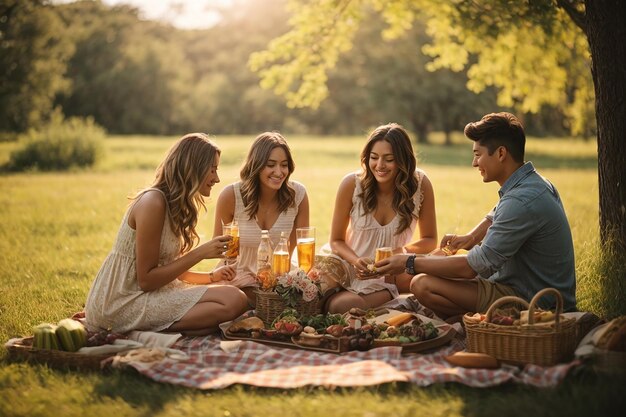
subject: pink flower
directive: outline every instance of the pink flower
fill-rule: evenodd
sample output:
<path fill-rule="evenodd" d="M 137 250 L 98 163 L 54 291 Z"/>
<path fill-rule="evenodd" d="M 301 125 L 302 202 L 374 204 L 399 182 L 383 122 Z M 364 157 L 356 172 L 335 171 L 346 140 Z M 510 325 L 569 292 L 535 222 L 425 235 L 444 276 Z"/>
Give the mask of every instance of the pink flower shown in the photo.
<path fill-rule="evenodd" d="M 320 275 L 319 271 L 315 268 L 312 268 L 308 273 L 307 275 L 310 280 L 315 282 L 319 280 L 320 276 Z"/>
<path fill-rule="evenodd" d="M 304 271 L 299 269 L 289 272 L 288 274 L 278 277 L 277 292 L 281 293 L 282 295 L 290 298 L 294 297 L 297 299 L 301 298 L 303 301 L 307 302 L 315 299 L 319 294 L 319 273 L 316 269 L 311 276 Z"/>
<path fill-rule="evenodd" d="M 313 284 L 312 283 L 306 287 L 303 291 L 303 299 L 306 303 L 307 302 L 314 300 L 317 296 L 318 295 L 318 291 L 317 287 Z"/>
<path fill-rule="evenodd" d="M 295 285 L 294 286 L 300 290 L 303 291 L 309 286 L 310 282 L 310 281 L 303 279 L 298 279 L 295 283 Z"/>

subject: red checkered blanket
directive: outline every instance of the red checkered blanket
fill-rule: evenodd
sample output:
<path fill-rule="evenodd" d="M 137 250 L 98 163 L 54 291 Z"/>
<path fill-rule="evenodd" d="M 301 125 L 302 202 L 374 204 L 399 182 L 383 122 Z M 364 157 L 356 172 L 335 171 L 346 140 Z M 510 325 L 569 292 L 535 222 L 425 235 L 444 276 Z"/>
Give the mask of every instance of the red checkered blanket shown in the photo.
<path fill-rule="evenodd" d="M 235 351 L 228 353 L 220 348 L 221 339 L 217 336 L 182 338 L 171 347 L 188 353 L 188 359 L 178 360 L 167 358 L 153 363 L 131 362 L 125 363 L 155 381 L 202 389 L 217 389 L 236 384 L 244 384 L 261 387 L 294 388 L 306 386 L 343 387 L 368 386 L 395 381 L 412 383 L 421 386 L 445 382 L 455 382 L 474 387 L 486 387 L 512 382 L 542 387 L 559 385 L 570 369 L 579 365 L 579 360 L 546 368 L 529 364 L 523 368 L 505 365 L 496 370 L 459 368 L 450 365 L 443 357 L 464 348 L 463 339 L 455 338 L 449 344 L 433 352 L 425 354 L 402 354 L 400 347 L 382 347 L 363 352 L 355 351 L 337 354 L 270 346 L 250 341 L 242 341 Z"/>

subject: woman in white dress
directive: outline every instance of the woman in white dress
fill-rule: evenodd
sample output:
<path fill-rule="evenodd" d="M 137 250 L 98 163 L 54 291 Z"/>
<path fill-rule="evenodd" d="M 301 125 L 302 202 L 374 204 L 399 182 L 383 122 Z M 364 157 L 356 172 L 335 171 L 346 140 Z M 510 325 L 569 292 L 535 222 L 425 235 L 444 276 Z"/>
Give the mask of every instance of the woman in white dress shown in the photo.
<path fill-rule="evenodd" d="M 345 289 L 329 297 L 324 308 L 332 313 L 342 313 L 353 307 L 365 309 L 379 306 L 398 296 L 400 292 L 408 292 L 411 276 L 406 274 L 390 277 L 381 276 L 372 270 L 376 248 L 391 247 L 393 253 L 411 252 L 416 253 L 428 253 L 435 249 L 437 242 L 437 233 L 434 194 L 432 184 L 424 172 L 416 167 L 416 160 L 409 135 L 402 126 L 394 123 L 377 127 L 370 135 L 361 153 L 361 171 L 344 176 L 337 193 L 332 222 L 330 240 L 331 257 L 339 257 L 344 265 L 345 277 L 340 278 Z M 416 225 L 419 229 L 419 239 L 412 241 Z"/>
<path fill-rule="evenodd" d="M 227 282 L 240 288 L 248 295 L 251 305 L 255 303 L 254 290 L 257 286 L 256 278 L 257 266 L 257 250 L 260 243 L 262 230 L 268 230 L 274 248 L 278 242 L 283 231 L 289 238 L 290 257 L 296 245 L 295 228 L 309 226 L 309 203 L 306 189 L 301 183 L 289 180 L 295 166 L 289 146 L 283 136 L 276 132 L 264 132 L 256 137 L 250 148 L 246 159 L 240 171 L 240 181 L 226 186 L 221 192 L 217 202 L 215 214 L 214 235 L 222 234 L 222 225 L 237 221 L 239 228 L 239 240 L 240 244 L 239 255 L 236 266 L 236 276 Z"/>
<path fill-rule="evenodd" d="M 220 323 L 234 319 L 247 309 L 246 295 L 234 286 L 208 285 L 213 282 L 222 280 L 230 273 L 226 267 L 209 273 L 189 271 L 193 266 L 204 259 L 222 258 L 230 237 L 220 236 L 196 247 L 199 239 L 196 229 L 199 208 L 204 208 L 203 198 L 209 196 L 212 188 L 220 180 L 217 172 L 221 152 L 214 142 L 203 133 L 193 133 L 184 136 L 173 145 L 157 170 L 153 184 L 134 197 L 122 221 L 114 247 L 104 262 L 90 289 L 85 308 L 87 326 L 92 329 L 108 329 L 121 333 L 133 330 L 159 331 L 164 330 L 194 335 L 206 334 L 216 330 Z"/>

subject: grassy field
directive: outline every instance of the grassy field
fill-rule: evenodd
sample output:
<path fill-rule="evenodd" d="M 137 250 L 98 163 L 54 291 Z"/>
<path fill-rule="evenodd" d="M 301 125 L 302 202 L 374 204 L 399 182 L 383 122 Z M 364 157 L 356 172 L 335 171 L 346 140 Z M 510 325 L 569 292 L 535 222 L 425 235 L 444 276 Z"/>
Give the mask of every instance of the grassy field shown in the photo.
<path fill-rule="evenodd" d="M 625 409 L 624 382 L 584 371 L 572 376 L 556 389 L 539 389 L 510 385 L 487 389 L 474 389 L 452 384 L 421 388 L 399 384 L 348 390 L 303 389 L 288 391 L 235 387 L 215 392 L 204 392 L 155 383 L 133 373 L 116 371 L 106 374 L 60 371 L 41 366 L 6 362 L 6 351 L 0 348 L 0 416 L 34 416 L 69 415 L 163 416 L 194 415 L 247 416 L 275 414 L 310 416 L 332 413 L 343 416 L 412 415 L 446 416 L 613 415 L 609 410 Z M 0 340 L 30 334 L 32 326 L 44 321 L 56 321 L 82 309 L 91 281 L 111 247 L 128 202 L 126 197 L 151 182 L 155 167 L 176 137 L 109 137 L 105 157 L 93 170 L 62 173 L 34 173 L 0 175 Z M 578 285 L 578 308 L 604 316 L 615 310 L 598 271 L 598 205 L 596 144 L 560 139 L 530 139 L 526 155 L 559 189 L 570 221 L 575 244 Z M 471 167 L 471 144 L 458 136 L 453 146 L 426 145 L 418 147 L 419 166 L 426 171 L 434 185 L 439 235 L 470 230 L 497 201 L 497 184 L 483 184 L 477 171 Z M 318 242 L 327 241 L 336 189 L 343 175 L 358 168 L 358 157 L 364 137 L 289 137 L 297 168 L 292 178 L 306 184 L 311 204 L 311 224 L 318 228 Z M 226 185 L 238 179 L 238 170 L 253 137 L 217 137 L 222 150 L 221 181 L 212 199 Z M 200 221 L 200 233 L 205 239 L 212 236 L 214 201 L 209 201 Z M 7 161 L 15 143 L 0 143 L 0 165 Z M 204 271 L 213 265 L 207 260 L 197 267 Z"/>

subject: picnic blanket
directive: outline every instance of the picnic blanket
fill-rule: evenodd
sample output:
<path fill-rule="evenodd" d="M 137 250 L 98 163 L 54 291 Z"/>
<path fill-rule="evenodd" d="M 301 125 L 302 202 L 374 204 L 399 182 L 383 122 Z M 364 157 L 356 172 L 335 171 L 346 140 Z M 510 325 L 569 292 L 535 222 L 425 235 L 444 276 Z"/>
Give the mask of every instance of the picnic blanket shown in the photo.
<path fill-rule="evenodd" d="M 426 354 L 402 354 L 401 348 L 396 346 L 381 347 L 362 352 L 354 351 L 338 354 L 271 346 L 251 341 L 224 341 L 216 335 L 201 337 L 188 337 L 180 339 L 170 347 L 185 352 L 187 357 L 183 359 L 166 356 L 154 361 L 129 360 L 112 362 L 115 367 L 131 367 L 154 381 L 207 390 L 224 388 L 234 384 L 244 384 L 261 387 L 284 388 L 295 388 L 307 386 L 340 387 L 370 386 L 396 381 L 425 386 L 437 383 L 455 382 L 474 387 L 488 387 L 510 382 L 542 387 L 552 387 L 558 385 L 565 377 L 569 371 L 581 364 L 578 360 L 550 367 L 527 365 L 522 368 L 504 365 L 498 369 L 471 369 L 454 367 L 443 358 L 466 347 L 461 334 L 445 346 Z"/>

